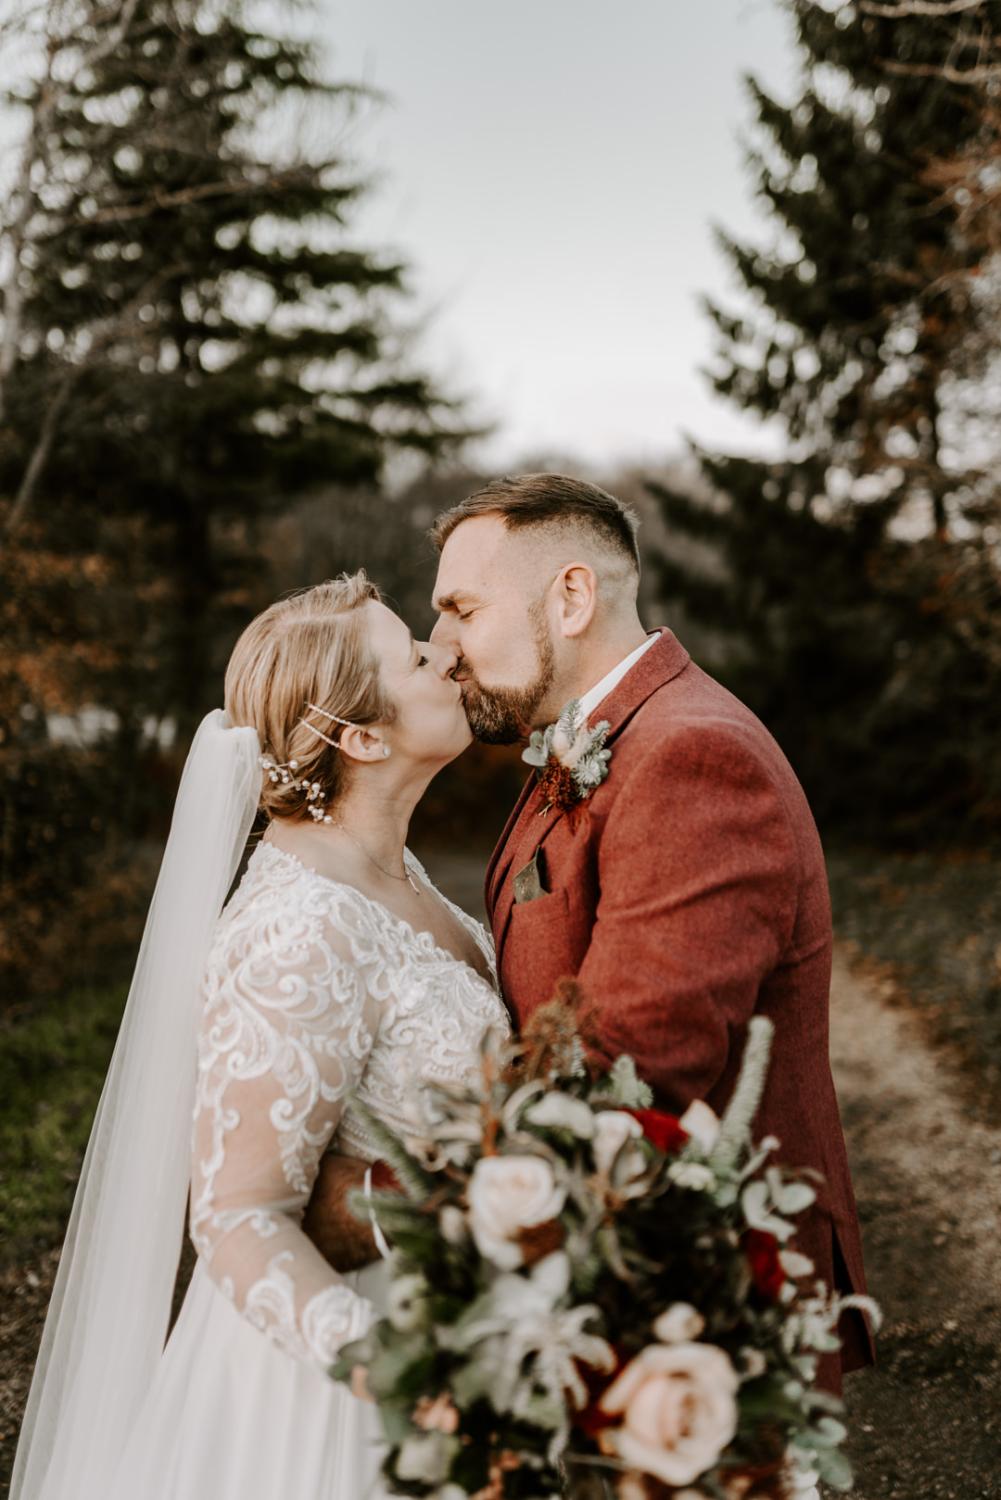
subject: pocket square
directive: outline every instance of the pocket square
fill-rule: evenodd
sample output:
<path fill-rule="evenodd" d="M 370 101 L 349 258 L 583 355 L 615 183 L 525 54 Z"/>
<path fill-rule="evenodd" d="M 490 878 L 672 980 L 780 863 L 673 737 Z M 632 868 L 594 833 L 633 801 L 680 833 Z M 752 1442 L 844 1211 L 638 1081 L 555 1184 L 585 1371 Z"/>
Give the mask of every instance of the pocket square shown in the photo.
<path fill-rule="evenodd" d="M 542 881 L 539 869 L 539 852 L 537 849 L 531 860 L 519 871 L 515 874 L 513 884 L 514 888 L 515 902 L 520 904 L 531 901 L 547 893 Z"/>

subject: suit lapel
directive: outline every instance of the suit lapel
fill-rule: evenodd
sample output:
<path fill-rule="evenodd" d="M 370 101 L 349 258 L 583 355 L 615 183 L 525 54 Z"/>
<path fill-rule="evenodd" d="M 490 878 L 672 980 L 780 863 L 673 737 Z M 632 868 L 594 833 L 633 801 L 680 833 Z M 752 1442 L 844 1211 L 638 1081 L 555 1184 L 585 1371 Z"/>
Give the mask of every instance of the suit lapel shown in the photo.
<path fill-rule="evenodd" d="M 552 832 L 563 820 L 563 814 L 556 810 L 542 815 L 542 802 L 536 786 L 532 786 L 532 794 L 524 804 L 521 817 L 513 831 L 495 877 L 492 922 L 499 965 L 501 948 L 506 934 L 514 901 L 514 876 L 543 844 Z"/>
<path fill-rule="evenodd" d="M 539 816 L 541 800 L 534 773 L 529 779 L 510 818 L 488 868 L 488 911 L 496 945 L 498 974 L 501 969 L 503 946 L 507 936 L 514 902 L 513 874 L 524 865 L 563 821 L 563 814 L 555 811 L 543 818 Z M 678 675 L 688 664 L 691 657 L 671 631 L 664 628 L 658 642 L 648 650 L 590 716 L 592 722 L 607 720 L 610 726 L 605 743 L 611 743 L 652 693 Z"/>
<path fill-rule="evenodd" d="M 526 779 L 514 808 L 509 816 L 488 863 L 485 874 L 485 897 L 488 916 L 492 922 L 499 887 L 510 864 L 512 842 L 516 828 L 523 814 L 526 805 L 536 787 L 536 778 L 534 772 Z"/>

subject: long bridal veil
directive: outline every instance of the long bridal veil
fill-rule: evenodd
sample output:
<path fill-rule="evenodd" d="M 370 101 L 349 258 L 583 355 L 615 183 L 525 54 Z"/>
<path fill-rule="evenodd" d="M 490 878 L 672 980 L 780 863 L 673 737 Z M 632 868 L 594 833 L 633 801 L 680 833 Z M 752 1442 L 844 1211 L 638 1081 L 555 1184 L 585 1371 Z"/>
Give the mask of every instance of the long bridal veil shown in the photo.
<path fill-rule="evenodd" d="M 260 790 L 259 741 L 253 728 L 232 728 L 218 709 L 201 721 L 188 757 L 119 1035 L 92 1129 L 53 1290 L 14 1465 L 10 1500 L 97 1500 L 105 1492 L 131 1426 L 147 1392 L 166 1337 L 174 1283 L 184 1231 L 196 1078 L 195 1055 L 201 980 L 213 928 L 239 864 L 256 811 Z"/>

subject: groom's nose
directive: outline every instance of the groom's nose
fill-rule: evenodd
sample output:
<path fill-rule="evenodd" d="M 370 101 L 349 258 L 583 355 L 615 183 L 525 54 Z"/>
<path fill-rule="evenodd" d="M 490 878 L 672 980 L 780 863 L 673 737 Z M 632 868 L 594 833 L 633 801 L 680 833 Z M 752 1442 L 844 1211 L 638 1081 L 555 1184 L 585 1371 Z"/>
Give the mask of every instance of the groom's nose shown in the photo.
<path fill-rule="evenodd" d="M 452 651 L 453 655 L 458 659 L 457 647 L 449 627 L 449 622 L 445 614 L 440 614 L 429 636 L 429 644 Z"/>

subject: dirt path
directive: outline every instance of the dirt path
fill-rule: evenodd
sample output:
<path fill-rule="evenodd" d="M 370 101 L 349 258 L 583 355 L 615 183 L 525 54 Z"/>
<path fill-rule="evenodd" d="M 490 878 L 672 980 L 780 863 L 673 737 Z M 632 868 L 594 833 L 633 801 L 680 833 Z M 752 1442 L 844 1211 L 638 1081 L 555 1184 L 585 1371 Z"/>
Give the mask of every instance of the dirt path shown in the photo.
<path fill-rule="evenodd" d="M 832 1054 L 863 1224 L 870 1286 L 886 1313 L 878 1369 L 851 1377 L 847 1393 L 860 1500 L 998 1500 L 1001 1489 L 1001 1130 L 971 1122 L 962 1105 L 963 1088 L 951 1062 L 929 1046 L 915 1017 L 892 1001 L 891 990 L 852 971 L 843 952 L 837 954 L 832 995 Z"/>

